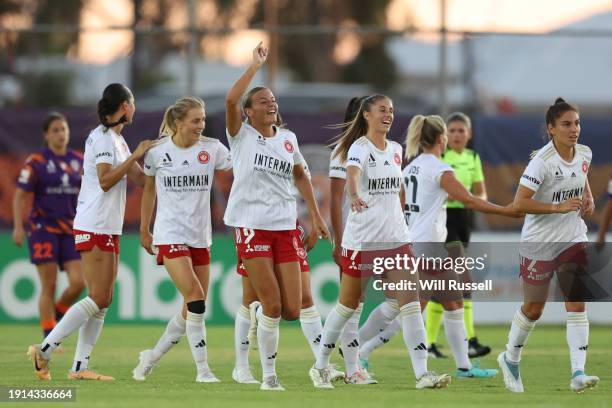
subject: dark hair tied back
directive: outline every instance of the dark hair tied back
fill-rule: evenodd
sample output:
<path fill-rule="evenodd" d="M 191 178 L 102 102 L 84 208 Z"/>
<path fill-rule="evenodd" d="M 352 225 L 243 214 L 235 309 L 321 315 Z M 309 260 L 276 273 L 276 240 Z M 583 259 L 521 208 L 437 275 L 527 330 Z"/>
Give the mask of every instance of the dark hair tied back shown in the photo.
<path fill-rule="evenodd" d="M 124 114 L 117 122 L 107 122 L 107 117 L 117 112 L 123 102 L 128 101 L 132 98 L 131 92 L 125 85 L 118 83 L 109 84 L 104 90 L 102 98 L 98 101 L 98 115 L 101 124 L 107 128 L 111 128 L 120 124 L 127 122 L 127 118 Z"/>

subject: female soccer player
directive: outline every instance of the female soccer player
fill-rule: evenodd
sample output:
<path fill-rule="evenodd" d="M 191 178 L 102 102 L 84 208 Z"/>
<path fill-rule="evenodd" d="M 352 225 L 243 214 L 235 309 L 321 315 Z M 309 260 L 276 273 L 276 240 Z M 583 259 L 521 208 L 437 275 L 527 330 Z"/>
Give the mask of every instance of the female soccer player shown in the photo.
<path fill-rule="evenodd" d="M 403 171 L 406 194 L 406 215 L 414 245 L 414 255 L 433 253 L 445 258 L 448 250 L 442 246 L 447 237 L 445 204 L 449 195 L 469 208 L 483 212 L 507 216 L 522 216 L 510 206 L 506 207 L 498 206 L 471 194 L 457 178 L 452 167 L 442 161 L 441 157 L 447 146 L 446 125 L 440 116 L 427 116 L 417 115 L 411 120 L 406 141 L 407 151 L 406 158 L 410 159 L 418 154 Z M 496 369 L 482 369 L 471 365 L 468 355 L 468 345 L 465 326 L 462 294 L 455 291 L 440 293 L 439 299 L 444 309 L 443 315 L 446 332 L 457 368 L 456 376 L 460 378 L 487 378 L 498 374 Z M 423 268 L 419 271 L 421 280 L 460 280 L 459 274 L 452 270 L 430 270 Z M 435 292 L 424 290 L 421 294 L 421 306 L 424 307 Z"/>
<path fill-rule="evenodd" d="M 257 349 L 256 326 L 251 324 L 250 309 L 261 307 L 253 287 L 249 281 L 246 269 L 239 259 L 237 266 L 237 273 L 241 276 L 243 292 L 242 303 L 236 315 L 235 324 L 235 366 L 232 373 L 232 377 L 236 383 L 251 384 L 259 383 L 252 375 L 248 361 L 249 346 Z M 298 244 L 298 254 L 300 258 L 301 286 L 302 291 L 301 296 L 302 301 L 299 319 L 302 331 L 316 359 L 320 344 L 322 329 L 321 317 L 313 301 L 310 283 L 310 267 L 306 251 L 312 248 L 305 248 L 307 233 L 298 220 L 297 227 L 299 237 Z M 344 373 L 337 370 L 332 364 L 332 380 L 344 379 Z M 304 163 L 305 173 L 310 177 L 308 166 Z M 296 196 L 299 191 L 295 191 Z"/>
<path fill-rule="evenodd" d="M 183 309 L 168 323 L 166 330 L 153 349 L 141 352 L 139 365 L 133 370 L 133 378 L 142 381 L 148 376 L 164 354 L 186 333 L 197 370 L 196 382 L 219 382 L 208 366 L 204 315 L 210 268 L 210 249 L 212 242 L 212 233 L 210 209 L 210 191 L 213 181 L 215 170 L 231 170 L 231 162 L 228 149 L 216 139 L 202 136 L 205 125 L 205 106 L 203 101 L 196 97 L 182 97 L 166 110 L 160 129 L 161 142 L 146 153 L 144 163 L 145 183 L 141 204 L 141 245 L 151 254 L 156 253 L 158 266 L 163 264 L 184 299 Z M 150 232 L 150 223 L 157 196 L 157 206 L 153 236 Z"/>
<path fill-rule="evenodd" d="M 78 298 L 85 286 L 79 253 L 75 250 L 72 227 L 81 179 L 81 170 L 83 166 L 83 156 L 75 150 L 68 149 L 69 135 L 68 123 L 62 114 L 54 112 L 49 114 L 43 122 L 44 148 L 28 157 L 19 177 L 13 201 L 13 217 L 14 221 L 13 240 L 17 246 L 21 246 L 25 233 L 23 223 L 23 210 L 28 196 L 33 195 L 33 206 L 28 220 L 27 233 L 31 262 L 36 266 L 41 284 L 39 303 L 40 323 L 45 337 L 49 334 L 61 317 Z M 58 268 L 67 272 L 69 286 L 64 291 L 55 303 L 55 291 Z"/>
<path fill-rule="evenodd" d="M 461 112 L 456 112 L 449 115 L 446 119 L 446 124 L 448 131 L 448 147 L 442 155 L 442 160 L 453 168 L 456 177 L 467 190 L 471 191 L 474 195 L 486 200 L 487 197 L 481 161 L 478 153 L 466 147 L 472 136 L 472 130 L 471 119 L 465 114 Z M 446 221 L 447 235 L 446 242 L 451 257 L 458 258 L 465 256 L 465 250 L 470 240 L 472 221 L 472 213 L 462 202 L 451 197 L 446 204 L 447 217 Z M 428 304 L 426 323 L 429 356 L 440 358 L 447 357 L 438 350 L 436 344 L 442 320 L 443 307 L 434 297 Z M 489 354 L 491 350 L 489 346 L 480 344 L 475 333 L 471 295 L 470 291 L 464 291 L 464 315 L 469 347 L 468 351 L 470 358 L 480 357 Z M 461 277 L 469 280 L 469 272 L 465 272 Z"/>
<path fill-rule="evenodd" d="M 563 290 L 566 277 L 572 279 L 584 271 L 587 262 L 585 248 L 587 228 L 581 216 L 593 214 L 594 206 L 587 175 L 592 156 L 591 148 L 577 143 L 581 129 L 578 108 L 559 98 L 547 110 L 545 118 L 549 142 L 533 155 L 521 178 L 513 206 L 527 214 L 521 234 L 520 261 L 520 275 L 523 280 L 523 304 L 513 317 L 505 352 L 500 353 L 497 360 L 502 370 L 506 388 L 513 392 L 525 392 L 518 367 L 522 351 L 533 328 L 543 312 L 551 280 L 555 272 Z M 570 295 L 565 300 L 567 315 L 567 340 L 570 352 L 571 372 L 570 388 L 577 393 L 598 385 L 599 377 L 584 374 L 588 344 L 589 326 L 585 302 Z"/>
<path fill-rule="evenodd" d="M 131 123 L 135 111 L 134 98 L 130 90 L 121 83 L 107 85 L 98 104 L 98 114 L 101 124 L 90 133 L 85 144 L 83 175 L 74 222 L 75 249 L 80 252 L 89 295 L 71 307 L 41 345 L 31 345 L 27 351 L 33 363 L 37 377 L 42 380 L 50 380 L 49 363 L 52 353 L 66 337 L 80 328 L 74 364 L 68 375 L 69 379 L 113 380 L 113 377 L 99 374 L 88 369 L 89 357 L 101 332 L 106 312 L 112 300 L 119 259 L 119 236 L 122 232 L 125 207 L 127 178 L 141 187 L 144 183 L 144 174 L 137 162 L 155 142 L 149 140 L 141 141 L 132 155 L 121 133 L 124 126 Z"/>
<path fill-rule="evenodd" d="M 238 255 L 245 267 L 262 307 L 258 311 L 257 339 L 263 371 L 261 390 L 284 390 L 276 376 L 275 363 L 278 347 L 279 325 L 281 316 L 287 320 L 296 320 L 299 316 L 301 305 L 301 281 L 299 268 L 298 239 L 295 227 L 297 215 L 293 186 L 297 187 L 305 201 L 312 220 L 312 230 L 307 239 L 307 246 L 312 248 L 318 237 L 329 238 L 329 232 L 319 212 L 310 181 L 305 173 L 303 165 L 304 161 L 299 149 L 295 134 L 283 127 L 275 97 L 269 89 L 264 87 L 255 87 L 246 94 L 242 107 L 240 102 L 255 74 L 266 61 L 268 50 L 260 43 L 253 51 L 253 61 L 247 70 L 236 82 L 226 96 L 226 114 L 227 134 L 233 162 L 234 179 L 224 219 L 227 225 L 235 228 L 235 237 Z M 247 117 L 246 122 L 242 123 L 242 109 Z"/>
<path fill-rule="evenodd" d="M 364 99 L 356 116 L 338 140 L 337 154 L 347 166 L 347 189 L 351 208 L 342 239 L 342 276 L 339 302 L 326 318 L 319 355 L 310 371 L 310 376 L 316 388 L 333 388 L 330 381 L 329 363 L 330 357 L 342 330 L 357 308 L 372 271 L 367 269 L 367 258 L 381 254 L 409 254 L 409 232 L 404 220 L 400 195 L 403 190 L 401 179 L 401 145 L 386 139 L 393 120 L 394 112 L 392 101 L 384 95 L 375 94 Z M 414 291 L 412 298 L 402 303 L 401 311 L 406 332 L 405 338 L 417 380 L 416 388 L 438 388 L 446 386 L 450 379 L 447 375 L 438 376 L 427 370 L 427 353 L 425 345 L 425 332 L 418 302 L 418 294 Z M 355 384 L 375 384 L 374 380 L 361 374 L 359 367 L 346 365 L 347 382 Z"/>

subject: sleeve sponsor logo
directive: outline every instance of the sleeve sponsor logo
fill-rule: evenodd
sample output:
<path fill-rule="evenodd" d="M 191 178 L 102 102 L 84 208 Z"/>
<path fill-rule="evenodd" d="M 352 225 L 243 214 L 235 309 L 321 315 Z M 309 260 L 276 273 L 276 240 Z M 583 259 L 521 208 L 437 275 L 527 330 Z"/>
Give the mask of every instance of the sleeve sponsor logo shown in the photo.
<path fill-rule="evenodd" d="M 360 159 L 356 157 L 351 157 L 347 160 L 350 162 L 354 162 L 357 163 L 361 165 L 362 164 Z"/>
<path fill-rule="evenodd" d="M 537 185 L 539 185 L 542 183 L 539 180 L 534 177 L 524 174 L 523 174 L 521 178 L 525 179 Z"/>
<path fill-rule="evenodd" d="M 346 172 L 346 168 L 342 166 L 332 166 L 331 165 L 330 170 L 335 171 L 337 171 Z"/>
<path fill-rule="evenodd" d="M 102 157 L 106 157 L 111 158 L 113 157 L 113 153 L 109 152 L 101 152 L 95 155 L 95 157 L 96 159 Z"/>

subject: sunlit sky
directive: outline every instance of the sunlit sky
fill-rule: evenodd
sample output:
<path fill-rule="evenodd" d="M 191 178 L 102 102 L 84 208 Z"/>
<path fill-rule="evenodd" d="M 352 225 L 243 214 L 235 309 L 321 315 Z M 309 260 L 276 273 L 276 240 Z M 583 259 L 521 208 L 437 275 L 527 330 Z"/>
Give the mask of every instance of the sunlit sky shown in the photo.
<path fill-rule="evenodd" d="M 447 27 L 452 30 L 545 32 L 601 12 L 612 11 L 612 0 L 447 0 Z M 130 52 L 132 35 L 128 32 L 85 33 L 80 39 L 77 58 L 90 63 L 106 63 L 118 57 L 126 55 Z M 427 29 L 437 28 L 440 23 L 440 0 L 393 0 L 387 12 L 390 29 L 404 29 L 414 16 L 415 26 Z M 87 27 L 100 27 L 111 24 L 116 25 L 130 24 L 134 12 L 131 0 L 95 0 L 88 3 L 83 15 L 83 25 Z M 246 63 L 251 54 L 242 52 L 245 45 L 250 48 L 254 36 L 265 40 L 265 33 L 255 33 L 251 32 L 237 32 L 221 47 L 204 42 L 200 45 L 211 55 L 211 49 L 217 48 L 212 54 L 223 59 L 232 64 L 238 65 Z M 348 38 L 344 47 L 334 54 L 338 60 L 349 58 L 357 53 Z M 181 27 L 186 17 L 186 11 L 175 10 L 172 17 L 173 27 Z M 214 15 L 214 3 L 210 0 L 199 0 L 200 11 L 206 10 L 206 15 Z M 242 10 L 253 9 L 254 0 L 243 0 Z M 231 26 L 240 27 L 246 19 L 239 17 Z"/>

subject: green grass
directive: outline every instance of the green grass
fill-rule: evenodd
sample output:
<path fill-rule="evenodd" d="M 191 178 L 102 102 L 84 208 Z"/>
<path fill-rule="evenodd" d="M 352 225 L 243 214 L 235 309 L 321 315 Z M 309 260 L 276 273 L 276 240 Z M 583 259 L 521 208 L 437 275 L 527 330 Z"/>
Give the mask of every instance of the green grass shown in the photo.
<path fill-rule="evenodd" d="M 131 371 L 137 362 L 139 351 L 152 346 L 164 327 L 153 325 L 110 325 L 105 328 L 92 357 L 91 367 L 116 378 L 112 383 L 70 381 L 65 378 L 75 347 L 75 335 L 65 342 L 66 353 L 54 355 L 51 368 L 53 379 L 50 384 L 36 381 L 25 353 L 27 345 L 40 338 L 39 328 L 28 325 L 0 325 L 0 385 L 24 387 L 45 386 L 64 387 L 73 386 L 77 388 L 77 403 L 60 405 L 71 407 L 177 407 L 278 407 L 410 407 L 427 406 L 433 408 L 449 407 L 502 406 L 574 407 L 589 408 L 609 406 L 612 402 L 611 386 L 612 370 L 612 331 L 609 326 L 591 326 L 587 372 L 599 375 L 603 381 L 597 389 L 578 395 L 569 391 L 569 359 L 565 338 L 565 328 L 560 326 L 540 326 L 530 337 L 521 367 L 526 392 L 522 396 L 505 391 L 501 375 L 491 380 L 454 380 L 448 390 L 415 390 L 409 358 L 400 335 L 372 355 L 372 371 L 380 385 L 360 387 L 341 384 L 331 391 L 314 390 L 308 376 L 308 370 L 314 360 L 299 328 L 293 325 L 282 325 L 277 371 L 287 392 L 273 393 L 260 392 L 257 385 L 240 385 L 232 383 L 231 374 L 234 359 L 232 327 L 210 327 L 208 331 L 209 357 L 211 367 L 223 383 L 217 384 L 195 384 L 195 369 L 185 338 L 168 354 L 146 382 L 141 383 L 131 380 Z M 505 342 L 508 326 L 491 326 L 478 328 L 479 338 L 493 347 L 494 352 L 481 360 L 482 367 L 496 367 L 495 357 Z M 452 360 L 430 360 L 430 368 L 438 372 L 454 373 Z M 258 353 L 251 351 L 251 363 L 255 373 L 259 374 Z M 24 407 L 32 404 L 20 403 L 12 405 Z M 333 360 L 341 362 L 336 352 Z M 0 408 L 11 405 L 0 402 Z"/>

